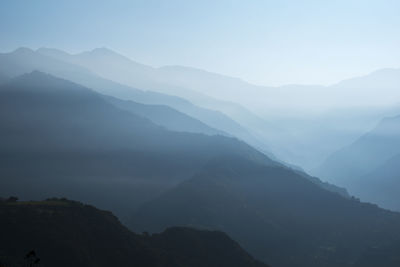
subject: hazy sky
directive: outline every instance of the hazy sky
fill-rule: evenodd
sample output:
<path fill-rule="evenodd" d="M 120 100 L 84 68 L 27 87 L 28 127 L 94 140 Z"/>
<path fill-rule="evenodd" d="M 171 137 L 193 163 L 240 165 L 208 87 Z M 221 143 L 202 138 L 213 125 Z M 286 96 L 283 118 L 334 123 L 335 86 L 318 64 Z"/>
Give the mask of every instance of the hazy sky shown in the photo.
<path fill-rule="evenodd" d="M 290 0 L 237 0 L 125 0 L 102 1 L 98 0 L 0 0 L 0 52 L 10 51 L 20 46 L 35 48 L 44 46 L 60 48 L 69 52 L 77 52 L 104 46 L 117 51 L 137 61 L 154 66 L 171 65 L 187 65 L 242 78 L 253 83 L 268 85 L 295 83 L 330 84 L 342 79 L 364 74 L 379 68 L 390 67 L 400 67 L 400 0 L 358 0 L 312 1 Z"/>

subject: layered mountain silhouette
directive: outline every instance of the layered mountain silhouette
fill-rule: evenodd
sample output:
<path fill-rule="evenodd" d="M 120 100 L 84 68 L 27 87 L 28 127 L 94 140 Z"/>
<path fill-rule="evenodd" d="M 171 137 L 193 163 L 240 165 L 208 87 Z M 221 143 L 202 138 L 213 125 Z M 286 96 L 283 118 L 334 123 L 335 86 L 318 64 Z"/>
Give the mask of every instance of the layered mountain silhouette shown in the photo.
<path fill-rule="evenodd" d="M 133 113 L 116 107 L 99 94 L 82 86 L 37 71 L 19 77 L 0 87 L 0 138 L 1 156 L 2 192 L 34 198 L 50 196 L 49 194 L 64 195 L 88 201 L 117 212 L 133 209 L 140 201 L 148 199 L 176 183 L 189 178 L 212 158 L 228 155 L 239 155 L 262 161 L 268 164 L 282 165 L 271 160 L 261 153 L 235 138 L 178 132 L 173 132 L 154 124 L 149 120 Z"/>
<path fill-rule="evenodd" d="M 290 160 L 292 157 L 285 157 L 292 153 L 288 144 L 295 141 L 295 137 L 274 123 L 262 118 L 243 106 L 235 102 L 225 100 L 233 96 L 243 100 L 263 92 L 263 88 L 253 86 L 238 79 L 188 67 L 171 66 L 156 68 L 136 62 L 107 48 L 98 48 L 94 50 L 72 55 L 56 49 L 42 48 L 36 52 L 50 57 L 86 68 L 96 74 L 119 83 L 138 88 L 148 89 L 158 93 L 179 96 L 204 109 L 218 111 L 213 113 L 203 111 L 203 113 L 172 103 L 167 104 L 183 112 L 201 120 L 212 127 L 233 135 L 247 142 L 269 156 L 277 155 Z M 234 122 L 227 120 L 226 116 L 232 118 Z M 256 99 L 265 101 L 268 97 Z M 222 94 L 228 94 L 224 98 Z M 251 104 L 256 100 L 252 99 Z"/>
<path fill-rule="evenodd" d="M 67 53 L 56 50 L 40 49 L 37 52 L 26 48 L 21 48 L 11 53 L 0 55 L 0 61 L 9 66 L 13 66 L 12 70 L 7 71 L 13 76 L 35 70 L 39 70 L 64 78 L 91 88 L 101 93 L 127 100 L 132 100 L 139 103 L 157 105 L 167 105 L 177 110 L 203 122 L 211 127 L 237 137 L 267 152 L 269 148 L 263 141 L 253 135 L 246 129 L 238 123 L 221 112 L 199 107 L 180 97 L 147 90 L 148 87 L 137 89 L 109 80 L 100 77 L 92 73 L 86 66 L 101 66 L 110 72 L 115 68 L 119 68 L 110 61 L 110 55 L 119 58 L 124 58 L 107 49 L 96 49 L 90 53 L 84 53 L 84 59 L 88 58 L 92 60 L 87 64 L 79 65 L 82 60 L 70 60 L 76 56 L 70 56 L 66 58 Z M 130 75 L 133 77 L 144 76 L 140 74 Z M 141 64 L 134 63 L 135 66 Z M 30 67 L 30 71 L 26 69 Z"/>
<path fill-rule="evenodd" d="M 180 183 L 189 179 L 198 172 L 209 170 L 215 172 L 208 163 L 218 160 L 235 157 L 230 164 L 240 166 L 247 161 L 265 166 L 273 166 L 303 182 L 312 184 L 325 193 L 329 193 L 320 187 L 326 186 L 322 182 L 274 161 L 237 139 L 220 136 L 173 132 L 154 124 L 149 120 L 133 113 L 116 107 L 102 95 L 80 85 L 36 71 L 16 78 L 0 88 L 1 161 L 0 168 L 2 178 L 1 193 L 19 195 L 25 198 L 49 197 L 50 195 L 67 196 L 90 202 L 114 211 L 123 218 L 141 205 Z M 274 177 L 274 172 L 265 171 L 265 178 Z M 341 195 L 333 194 L 341 199 Z M 288 182 L 287 187 L 292 187 Z"/>
<path fill-rule="evenodd" d="M 136 89 L 113 82 L 97 76 L 88 70 L 80 66 L 58 60 L 44 55 L 27 48 L 20 48 L 11 53 L 4 54 L 0 54 L 0 61 L 2 64 L 0 68 L 11 77 L 15 77 L 22 74 L 37 70 L 45 72 L 86 86 L 98 92 L 112 96 L 116 96 L 123 99 L 132 99 L 139 103 L 158 105 L 167 105 L 171 107 L 176 106 L 182 109 L 186 109 L 193 113 L 197 114 L 201 117 L 204 111 L 204 117 L 211 115 L 218 118 L 219 114 L 215 114 L 211 111 L 201 109 L 196 107 L 185 100 L 175 96 L 171 96 L 153 92 Z M 184 114 L 179 114 L 175 121 L 179 121 Z M 209 127 L 205 128 L 204 132 L 209 132 Z M 232 125 L 238 125 L 227 119 Z M 201 134 L 204 130 L 200 127 L 199 131 Z M 195 120 L 189 123 L 198 124 Z M 186 126 L 181 124 L 180 129 Z M 144 110 L 142 114 L 147 114 Z M 147 110 L 152 107 L 146 107 Z M 223 118 L 220 123 L 223 123 Z M 156 110 L 152 112 L 158 112 Z"/>
<path fill-rule="evenodd" d="M 36 71 L 13 79 L 0 87 L 0 150 L 1 194 L 16 195 L 30 199 L 55 195 L 78 199 L 109 209 L 116 213 L 125 221 L 135 230 L 158 231 L 170 226 L 193 226 L 214 230 L 224 230 L 253 255 L 275 266 L 351 266 L 373 247 L 379 248 L 397 241 L 400 234 L 398 214 L 388 212 L 326 190 L 326 185 L 316 178 L 277 162 L 238 139 L 217 135 L 210 135 L 170 131 L 135 113 L 132 102 L 121 102 L 129 107 L 122 107 L 120 100 L 105 96 L 83 86 Z"/>
<path fill-rule="evenodd" d="M 119 215 L 171 186 L 190 177 L 210 160 L 227 155 L 238 155 L 274 165 L 284 166 L 280 163 L 274 161 L 237 139 L 225 137 L 173 132 L 154 124 L 149 120 L 138 115 L 132 107 L 138 104 L 103 96 L 82 86 L 36 71 L 17 78 L 0 87 L 1 135 L 2 174 L 8 179 L 2 189 L 4 193 L 12 193 L 29 197 L 47 197 L 52 194 L 61 194 L 91 202 L 114 211 Z M 330 190 L 340 192 L 339 188 L 323 183 L 302 173 L 301 175 Z M 28 186 L 24 190 L 20 186 L 24 181 Z M 125 109 L 120 109 L 121 102 Z M 86 194 L 90 191 L 93 195 Z M 48 185 L 54 182 L 54 186 Z"/>
<path fill-rule="evenodd" d="M 111 212 L 99 210 L 91 206 L 69 200 L 52 198 L 42 201 L 17 202 L 13 201 L 0 200 L 0 233 L 2 241 L 0 248 L 0 266 L 8 266 L 12 267 L 27 266 L 31 255 L 42 266 L 72 266 L 79 267 L 124 266 L 173 267 L 177 266 L 212 267 L 232 266 L 255 267 L 268 266 L 255 260 L 234 241 L 222 232 L 198 230 L 178 227 L 170 228 L 161 233 L 151 235 L 145 234 L 141 235 L 131 232 L 123 226 Z"/>
<path fill-rule="evenodd" d="M 316 168 L 327 156 L 353 141 L 383 117 L 394 115 L 392 105 L 396 105 L 400 96 L 398 88 L 400 88 L 400 69 L 382 69 L 360 77 L 346 80 L 331 86 L 303 85 L 290 85 L 275 87 L 257 86 L 249 84 L 242 80 L 197 69 L 180 66 L 167 66 L 162 69 L 172 76 L 179 86 L 187 87 L 219 99 L 228 100 L 256 110 L 265 121 L 256 120 L 252 117 L 247 116 L 243 118 L 238 114 L 247 114 L 242 110 L 237 114 L 233 112 L 230 116 L 251 130 L 263 140 L 273 140 L 270 150 L 279 158 L 301 166 L 308 170 Z M 272 123 L 268 121 L 274 118 L 278 118 Z"/>
<path fill-rule="evenodd" d="M 0 54 L 0 71 L 12 77 L 36 70 L 42 71 L 77 83 L 85 86 L 104 94 L 126 100 L 132 100 L 139 103 L 154 105 L 166 105 L 176 110 L 200 121 L 213 128 L 225 133 L 239 138 L 254 146 L 259 148 L 264 152 L 270 152 L 267 144 L 252 134 L 240 124 L 221 112 L 200 107 L 193 104 L 187 100 L 177 96 L 153 91 L 148 91 L 149 87 L 144 87 L 137 89 L 99 76 L 86 67 L 97 66 L 110 73 L 115 69 L 119 69 L 118 64 L 114 63 L 116 57 L 119 64 L 121 60 L 130 62 L 129 60 L 107 49 L 96 49 L 93 51 L 73 56 L 61 51 L 52 49 L 39 49 L 37 52 L 27 48 L 21 48 L 10 53 Z M 130 74 L 129 78 L 140 77 L 146 77 L 145 74 L 134 72 L 137 74 Z M 143 66 L 135 62 L 131 67 L 137 72 L 137 66 Z M 207 129 L 200 133 L 208 133 Z M 83 64 L 82 61 L 88 63 Z M 175 121 L 179 121 L 178 117 Z"/>
<path fill-rule="evenodd" d="M 223 90 L 230 95 L 244 92 L 243 91 L 249 85 L 237 79 L 188 67 L 175 66 L 171 66 L 156 68 L 136 62 L 118 53 L 107 48 L 97 48 L 93 50 L 72 55 L 58 49 L 46 48 L 40 48 L 36 52 L 66 62 L 84 67 L 102 77 L 127 85 L 137 88 L 141 88 L 171 95 L 177 95 L 184 98 L 197 105 L 214 110 L 218 110 L 223 112 L 245 126 L 253 121 L 263 121 L 264 125 L 267 123 L 239 104 L 222 100 L 227 97 L 219 98 L 215 98 L 211 97 L 209 92 L 219 92 Z M 237 87 L 243 90 L 238 93 Z M 272 125 L 269 126 L 271 132 L 273 129 Z"/>
<path fill-rule="evenodd" d="M 364 200 L 373 202 L 388 208 L 400 210 L 399 199 L 395 190 L 399 184 L 399 174 L 400 167 L 398 167 L 400 151 L 400 116 L 384 119 L 373 129 L 348 146 L 338 151 L 329 157 L 317 170 L 316 174 L 332 182 L 345 186 L 354 194 Z"/>
<path fill-rule="evenodd" d="M 382 114 L 375 120 L 371 110 L 382 108 L 382 104 L 394 104 L 399 86 L 398 69 L 383 69 L 362 77 L 352 79 L 330 86 L 304 85 L 291 85 L 275 87 L 257 86 L 239 79 L 194 68 L 179 66 L 168 66 L 157 68 L 136 62 L 118 53 L 106 48 L 98 48 L 94 50 L 72 55 L 56 49 L 40 48 L 36 53 L 86 69 L 99 76 L 128 86 L 156 92 L 162 95 L 153 95 L 151 102 L 144 102 L 136 96 L 122 94 L 125 90 L 115 90 L 105 93 L 143 103 L 167 105 L 203 122 L 213 128 L 235 136 L 247 142 L 269 156 L 302 167 L 308 171 L 316 168 L 327 156 L 351 142 L 378 120 L 393 113 L 383 110 L 375 112 Z M 193 109 L 193 105 L 184 104 L 176 98 L 166 99 L 164 94 L 177 96 L 189 101 L 199 109 Z M 83 84 L 95 89 L 95 84 Z M 154 102 L 154 98 L 158 98 L 159 102 Z M 375 94 L 378 89 L 380 94 Z"/>

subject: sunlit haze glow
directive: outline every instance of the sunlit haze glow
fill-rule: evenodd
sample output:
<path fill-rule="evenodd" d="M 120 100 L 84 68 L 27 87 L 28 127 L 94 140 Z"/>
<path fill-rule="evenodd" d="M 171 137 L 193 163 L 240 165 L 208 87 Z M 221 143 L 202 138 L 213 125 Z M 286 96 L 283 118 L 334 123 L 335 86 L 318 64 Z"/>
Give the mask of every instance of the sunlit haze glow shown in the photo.
<path fill-rule="evenodd" d="M 56 47 L 73 53 L 104 46 L 120 52 L 134 60 L 153 66 L 176 65 L 190 66 L 240 78 L 253 83 L 263 85 L 304 84 L 316 84 L 329 85 L 344 79 L 367 74 L 377 69 L 389 67 L 396 68 L 400 67 L 400 30 L 400 2 L 392 0 L 380 0 L 298 1 L 294 0 L 274 1 L 240 1 L 224 0 L 220 1 L 152 0 L 81 1 L 77 0 L 62 1 L 44 0 L 31 1 L 11 0 L 2 0 L 0 12 L 0 51 L 7 52 L 21 46 L 27 46 L 35 49 L 41 47 Z"/>

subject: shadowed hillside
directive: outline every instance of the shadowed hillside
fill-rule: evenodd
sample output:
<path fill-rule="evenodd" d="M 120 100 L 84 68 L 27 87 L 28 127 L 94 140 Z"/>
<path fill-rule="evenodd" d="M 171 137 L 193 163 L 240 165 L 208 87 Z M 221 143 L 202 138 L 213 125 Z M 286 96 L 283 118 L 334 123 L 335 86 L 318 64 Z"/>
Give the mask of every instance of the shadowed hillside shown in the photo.
<path fill-rule="evenodd" d="M 216 229 L 226 232 L 236 240 L 254 256 L 274 266 L 327 266 L 338 267 L 351 266 L 372 248 L 379 248 L 400 240 L 400 214 L 389 212 L 370 204 L 362 203 L 354 199 L 348 199 L 324 190 L 290 170 L 259 164 L 239 158 L 232 157 L 219 160 L 209 165 L 191 179 L 182 183 L 164 194 L 160 197 L 147 203 L 133 215 L 130 224 L 131 229 L 142 231 L 160 231 L 172 225 L 200 227 L 207 229 Z"/>
<path fill-rule="evenodd" d="M 176 267 L 180 266 L 207 267 L 237 266 L 248 267 L 260 267 L 265 265 L 256 261 L 250 256 L 235 242 L 222 232 L 201 231 L 188 228 L 171 228 L 159 234 L 149 235 L 139 235 L 131 232 L 121 225 L 115 216 L 108 212 L 77 202 L 61 199 L 49 199 L 45 201 L 15 202 L 0 200 L 0 233 L 1 237 L 0 254 L 0 264 L 12 267 L 25 266 L 24 255 L 34 249 L 35 257 L 40 259 L 40 266 L 67 266 L 82 267 L 121 266 Z"/>

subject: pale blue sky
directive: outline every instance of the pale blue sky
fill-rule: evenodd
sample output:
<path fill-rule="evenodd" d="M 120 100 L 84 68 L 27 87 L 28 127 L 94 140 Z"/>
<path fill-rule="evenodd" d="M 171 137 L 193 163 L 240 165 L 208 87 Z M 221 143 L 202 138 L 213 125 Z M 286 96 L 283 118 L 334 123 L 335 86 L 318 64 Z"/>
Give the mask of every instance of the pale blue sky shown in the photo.
<path fill-rule="evenodd" d="M 72 53 L 104 46 L 115 50 L 137 61 L 154 66 L 171 65 L 183 65 L 196 67 L 241 78 L 254 83 L 268 85 L 295 83 L 330 84 L 345 78 L 365 74 L 376 69 L 388 67 L 400 67 L 400 0 L 346 0 L 324 1 L 278 0 L 274 1 L 262 0 L 201 0 L 197 1 L 183 0 L 115 0 L 111 1 L 89 0 L 70 0 L 66 1 L 46 0 L 0 0 L 0 51 L 5 52 L 23 46 L 34 48 L 44 47 L 56 47 Z"/>

